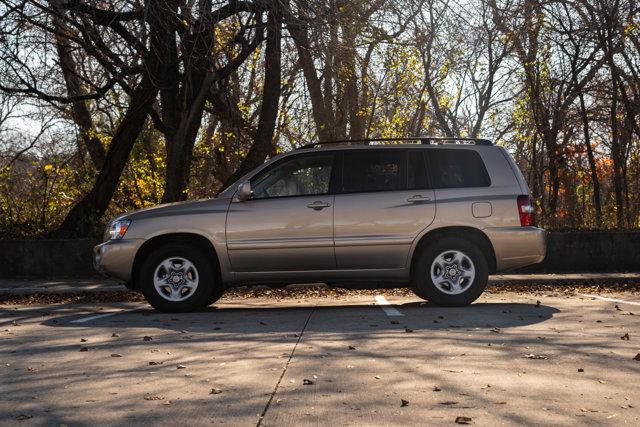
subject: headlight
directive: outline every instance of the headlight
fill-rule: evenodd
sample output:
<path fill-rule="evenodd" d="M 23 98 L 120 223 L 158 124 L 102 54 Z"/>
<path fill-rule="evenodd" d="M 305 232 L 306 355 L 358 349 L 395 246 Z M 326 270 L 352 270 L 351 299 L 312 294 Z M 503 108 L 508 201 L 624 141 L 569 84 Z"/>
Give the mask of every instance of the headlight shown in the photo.
<path fill-rule="evenodd" d="M 110 240 L 117 240 L 122 239 L 131 223 L 131 220 L 118 220 L 111 223 L 107 229 L 106 237 Z"/>

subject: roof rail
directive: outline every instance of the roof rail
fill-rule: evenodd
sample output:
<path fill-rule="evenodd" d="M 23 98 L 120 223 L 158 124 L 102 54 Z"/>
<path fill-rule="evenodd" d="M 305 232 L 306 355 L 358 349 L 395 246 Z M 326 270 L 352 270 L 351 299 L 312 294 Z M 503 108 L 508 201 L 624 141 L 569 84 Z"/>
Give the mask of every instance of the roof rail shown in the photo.
<path fill-rule="evenodd" d="M 490 146 L 493 145 L 491 141 L 486 139 L 474 138 L 446 137 L 415 136 L 417 137 L 380 138 L 354 139 L 350 139 L 326 141 L 322 141 L 303 145 L 297 149 L 313 148 L 321 145 L 334 144 L 361 144 L 368 145 L 372 142 L 410 142 L 424 144 L 438 143 L 455 142 L 463 142 L 472 143 L 476 145 Z"/>

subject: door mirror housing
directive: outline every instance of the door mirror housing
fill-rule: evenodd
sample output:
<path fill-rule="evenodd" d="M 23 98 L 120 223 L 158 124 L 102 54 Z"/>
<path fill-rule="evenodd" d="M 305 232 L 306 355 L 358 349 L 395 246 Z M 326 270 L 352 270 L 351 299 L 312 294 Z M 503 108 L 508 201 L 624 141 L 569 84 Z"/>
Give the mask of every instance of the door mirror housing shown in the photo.
<path fill-rule="evenodd" d="M 238 186 L 238 191 L 237 189 L 236 195 L 237 199 L 242 202 L 251 199 L 253 194 L 253 191 L 251 187 L 251 182 L 247 181 Z"/>

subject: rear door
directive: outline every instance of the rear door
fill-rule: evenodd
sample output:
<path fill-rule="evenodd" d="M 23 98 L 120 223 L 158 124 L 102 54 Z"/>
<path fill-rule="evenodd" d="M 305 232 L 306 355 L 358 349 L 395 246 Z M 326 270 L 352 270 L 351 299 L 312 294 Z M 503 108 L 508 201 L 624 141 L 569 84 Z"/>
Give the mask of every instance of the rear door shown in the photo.
<path fill-rule="evenodd" d="M 341 173 L 338 179 L 334 204 L 334 235 L 337 269 L 396 269 L 405 267 L 411 245 L 417 235 L 431 224 L 435 215 L 435 196 L 428 179 L 424 151 L 420 149 L 379 148 L 364 150 L 343 150 L 341 158 Z"/>

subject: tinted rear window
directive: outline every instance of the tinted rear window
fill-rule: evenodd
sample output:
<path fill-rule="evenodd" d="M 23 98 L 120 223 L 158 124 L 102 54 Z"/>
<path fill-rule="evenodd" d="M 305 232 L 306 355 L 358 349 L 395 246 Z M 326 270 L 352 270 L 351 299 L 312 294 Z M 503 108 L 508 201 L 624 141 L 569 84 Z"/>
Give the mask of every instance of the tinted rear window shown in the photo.
<path fill-rule="evenodd" d="M 344 160 L 342 186 L 342 192 L 361 192 L 384 191 L 402 190 L 405 186 L 405 152 L 400 150 L 374 150 L 370 151 L 358 150 L 344 152 Z"/>
<path fill-rule="evenodd" d="M 432 174 L 434 188 L 453 188 L 476 187 L 483 187 L 490 186 L 490 179 L 483 162 L 481 158 L 477 152 L 470 150 L 435 149 L 430 152 Z"/>
<path fill-rule="evenodd" d="M 408 180 L 407 185 L 408 190 L 429 188 L 427 177 L 426 165 L 425 164 L 424 150 L 408 150 L 407 154 L 408 156 L 408 165 L 407 176 Z"/>

